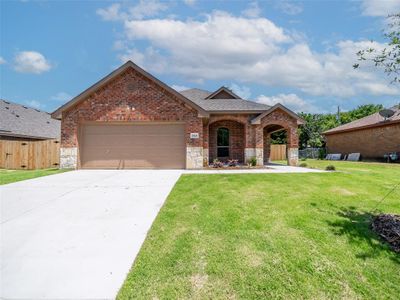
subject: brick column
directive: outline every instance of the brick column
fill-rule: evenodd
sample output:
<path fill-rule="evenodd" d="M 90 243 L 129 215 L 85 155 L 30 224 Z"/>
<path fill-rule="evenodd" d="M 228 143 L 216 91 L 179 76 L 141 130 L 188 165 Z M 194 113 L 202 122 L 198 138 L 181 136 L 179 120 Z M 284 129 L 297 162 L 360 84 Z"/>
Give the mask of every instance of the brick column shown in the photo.
<path fill-rule="evenodd" d="M 270 158 L 271 148 L 271 134 L 265 134 L 263 135 L 264 141 L 263 140 L 264 144 L 263 149 L 264 157 L 264 164 L 271 162 Z"/>
<path fill-rule="evenodd" d="M 208 165 L 209 163 L 209 124 L 208 120 L 203 122 L 203 165 Z"/>
<path fill-rule="evenodd" d="M 263 128 L 259 125 L 252 126 L 254 127 L 249 129 L 252 130 L 252 134 L 255 135 L 255 141 L 253 141 L 253 143 L 246 145 L 245 152 L 245 162 L 247 162 L 250 158 L 255 157 L 257 160 L 257 166 L 263 166 L 264 164 L 264 156 L 263 151 L 264 153 L 263 144 Z M 248 147 L 248 146 L 252 146 L 253 147 Z"/>
<path fill-rule="evenodd" d="M 298 139 L 297 128 L 290 127 L 287 131 L 288 141 L 287 148 L 287 155 L 288 165 L 293 166 L 297 166 L 298 164 Z"/>

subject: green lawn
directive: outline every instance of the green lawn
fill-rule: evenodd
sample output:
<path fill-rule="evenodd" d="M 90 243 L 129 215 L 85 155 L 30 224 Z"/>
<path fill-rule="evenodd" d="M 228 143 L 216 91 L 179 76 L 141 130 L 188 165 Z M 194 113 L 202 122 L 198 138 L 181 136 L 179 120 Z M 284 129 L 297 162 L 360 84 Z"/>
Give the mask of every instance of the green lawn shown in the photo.
<path fill-rule="evenodd" d="M 373 234 L 369 228 L 370 212 L 381 198 L 400 180 L 400 165 L 392 165 L 343 162 L 324 162 L 307 160 L 308 165 L 323 168 L 328 164 L 334 164 L 340 172 L 299 174 L 184 175 L 177 183 L 155 221 L 129 274 L 118 295 L 118 299 L 326 299 L 398 299 L 400 292 L 400 255 L 394 253 Z M 378 208 L 383 212 L 400 213 L 400 190 L 395 190 Z"/>
<path fill-rule="evenodd" d="M 69 170 L 61 169 L 52 169 L 30 170 L 10 170 L 0 169 L 0 185 L 6 184 L 10 183 L 38 177 L 50 175 L 67 171 Z"/>

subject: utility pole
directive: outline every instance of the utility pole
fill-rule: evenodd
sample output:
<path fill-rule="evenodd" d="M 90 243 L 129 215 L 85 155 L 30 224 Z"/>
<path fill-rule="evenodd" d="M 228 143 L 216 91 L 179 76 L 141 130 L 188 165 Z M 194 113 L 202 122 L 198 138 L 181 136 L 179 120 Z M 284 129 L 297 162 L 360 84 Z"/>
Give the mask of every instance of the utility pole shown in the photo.
<path fill-rule="evenodd" d="M 337 111 L 337 120 L 340 126 L 341 123 L 340 118 L 340 107 L 338 104 Z"/>

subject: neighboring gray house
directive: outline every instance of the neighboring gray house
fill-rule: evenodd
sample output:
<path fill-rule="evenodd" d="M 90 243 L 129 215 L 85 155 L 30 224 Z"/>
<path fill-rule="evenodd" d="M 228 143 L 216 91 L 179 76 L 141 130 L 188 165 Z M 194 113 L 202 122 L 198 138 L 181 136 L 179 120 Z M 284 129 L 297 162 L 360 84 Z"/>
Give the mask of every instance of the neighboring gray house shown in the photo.
<path fill-rule="evenodd" d="M 46 112 L 19 104 L 0 99 L 0 140 L 35 140 L 58 139 L 60 138 L 60 120 L 52 119 L 50 114 Z"/>

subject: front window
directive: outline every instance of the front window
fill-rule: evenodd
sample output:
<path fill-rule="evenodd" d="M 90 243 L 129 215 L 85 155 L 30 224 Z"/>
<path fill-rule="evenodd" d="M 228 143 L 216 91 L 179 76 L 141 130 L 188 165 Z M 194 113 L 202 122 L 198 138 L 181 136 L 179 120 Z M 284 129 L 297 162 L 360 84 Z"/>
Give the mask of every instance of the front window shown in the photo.
<path fill-rule="evenodd" d="M 217 156 L 220 157 L 229 157 L 229 129 L 225 128 L 219 128 L 217 131 Z"/>

